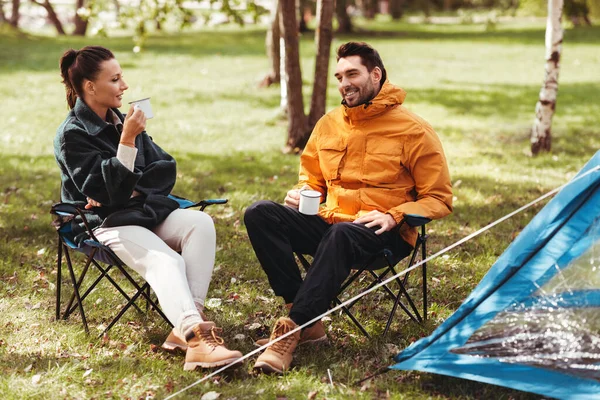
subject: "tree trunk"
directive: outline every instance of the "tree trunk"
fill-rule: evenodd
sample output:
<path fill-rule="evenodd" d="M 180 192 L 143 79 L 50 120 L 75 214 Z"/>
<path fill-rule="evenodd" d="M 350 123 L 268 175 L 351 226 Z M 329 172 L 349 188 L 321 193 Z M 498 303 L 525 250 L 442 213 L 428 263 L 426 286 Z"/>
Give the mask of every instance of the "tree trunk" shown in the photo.
<path fill-rule="evenodd" d="M 298 26 L 299 32 L 303 33 L 308 31 L 308 27 L 306 19 L 305 10 L 308 5 L 307 4 L 307 0 L 299 0 L 297 1 L 298 13 Z"/>
<path fill-rule="evenodd" d="M 297 14 L 294 0 L 281 0 L 280 29 L 285 42 L 285 70 L 287 86 L 288 110 L 288 138 L 284 151 L 297 153 L 304 147 L 309 135 L 304 108 L 302 90 L 302 80 L 299 53 Z"/>
<path fill-rule="evenodd" d="M 20 17 L 20 0 L 12 0 L 12 10 L 11 17 L 9 21 L 10 25 L 11 25 L 16 28 L 18 28 Z"/>
<path fill-rule="evenodd" d="M 73 34 L 75 36 L 85 36 L 87 30 L 88 22 L 88 18 L 80 16 L 77 11 L 85 5 L 85 0 L 77 0 L 75 4 L 75 15 L 74 19 L 75 27 Z"/>
<path fill-rule="evenodd" d="M 267 87 L 273 84 L 278 84 L 281 79 L 281 71 L 280 67 L 281 63 L 280 48 L 280 36 L 281 38 L 279 17 L 280 9 L 280 2 L 277 1 L 271 15 L 271 27 L 267 30 L 266 41 L 265 39 L 266 44 L 267 54 L 271 62 L 271 70 L 263 79 L 259 86 L 262 87 Z"/>
<path fill-rule="evenodd" d="M 361 9 L 365 18 L 370 19 L 374 19 L 375 16 L 377 12 L 377 8 L 378 4 L 377 0 L 361 0 L 359 4 L 359 6 Z"/>
<path fill-rule="evenodd" d="M 347 0 L 336 0 L 335 4 L 336 10 L 336 18 L 338 22 L 338 26 L 337 33 L 350 33 L 352 30 L 352 23 L 347 11 Z"/>
<path fill-rule="evenodd" d="M 563 34 L 561 23 L 562 16 L 563 0 L 548 0 L 548 14 L 545 39 L 546 49 L 545 78 L 539 96 L 539 100 L 536 105 L 536 116 L 531 134 L 531 151 L 535 155 L 542 151 L 550 151 L 551 147 L 551 128 L 552 118 L 555 111 L 558 87 L 559 64 L 560 60 L 562 46 Z"/>
<path fill-rule="evenodd" d="M 318 24 L 315 36 L 315 43 L 317 48 L 315 64 L 315 70 L 313 90 L 311 100 L 310 112 L 308 119 L 308 130 L 312 131 L 317 121 L 325 114 L 326 106 L 327 83 L 329 76 L 329 65 L 331 44 L 333 36 L 332 24 L 334 4 L 334 0 L 319 0 L 317 3 L 317 18 Z"/>
<path fill-rule="evenodd" d="M 36 0 L 32 0 L 32 2 L 44 8 L 48 14 L 48 18 L 52 23 L 57 31 L 58 35 L 66 35 L 65 31 L 62 24 L 53 8 L 52 4 L 48 0 L 44 0 L 43 3 Z"/>
<path fill-rule="evenodd" d="M 390 0 L 389 6 L 390 10 L 390 13 L 393 20 L 396 21 L 402 18 L 403 14 L 403 12 L 404 0 Z"/>

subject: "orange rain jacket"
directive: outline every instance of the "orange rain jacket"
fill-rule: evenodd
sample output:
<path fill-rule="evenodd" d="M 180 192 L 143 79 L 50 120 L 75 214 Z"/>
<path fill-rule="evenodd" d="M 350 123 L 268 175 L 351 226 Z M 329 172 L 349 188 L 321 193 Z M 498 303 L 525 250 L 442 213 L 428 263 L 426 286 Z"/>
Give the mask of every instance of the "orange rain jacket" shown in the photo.
<path fill-rule="evenodd" d="M 452 212 L 452 191 L 448 167 L 441 143 L 433 128 L 425 121 L 402 106 L 407 92 L 386 81 L 378 94 L 370 104 L 349 108 L 344 105 L 329 112 L 318 121 L 301 156 L 298 188 L 307 185 L 323 194 L 321 200 L 327 202 L 320 208 L 319 215 L 329 223 L 352 221 L 374 209 L 391 214 L 397 223 L 401 222 L 405 214 L 415 214 L 432 219 L 442 218 Z M 415 245 L 417 233 L 416 229 L 403 225 L 399 233 L 407 243 Z"/>

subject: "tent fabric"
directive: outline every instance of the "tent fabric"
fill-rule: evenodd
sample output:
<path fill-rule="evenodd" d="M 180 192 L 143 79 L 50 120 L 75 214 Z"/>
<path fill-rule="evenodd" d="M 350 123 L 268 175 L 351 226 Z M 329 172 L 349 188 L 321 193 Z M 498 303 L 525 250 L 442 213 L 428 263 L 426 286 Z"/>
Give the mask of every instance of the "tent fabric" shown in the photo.
<path fill-rule="evenodd" d="M 557 398 L 582 399 L 600 399 L 600 150 L 584 167 L 532 220 L 494 264 L 480 283 L 457 310 L 429 336 L 416 342 L 395 357 L 394 369 L 424 371 L 484 382 Z"/>

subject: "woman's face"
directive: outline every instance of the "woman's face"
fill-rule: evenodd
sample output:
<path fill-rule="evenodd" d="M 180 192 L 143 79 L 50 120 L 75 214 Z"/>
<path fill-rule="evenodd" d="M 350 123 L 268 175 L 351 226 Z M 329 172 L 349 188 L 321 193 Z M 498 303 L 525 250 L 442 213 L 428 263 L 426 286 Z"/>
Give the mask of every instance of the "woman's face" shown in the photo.
<path fill-rule="evenodd" d="M 122 98 L 124 91 L 128 89 L 128 85 L 123 78 L 123 73 L 119 63 L 115 58 L 101 62 L 100 66 L 100 70 L 97 77 L 94 81 L 88 81 L 85 86 L 86 96 L 86 103 L 93 109 L 99 109 L 108 111 L 108 108 L 118 108 L 122 106 Z"/>

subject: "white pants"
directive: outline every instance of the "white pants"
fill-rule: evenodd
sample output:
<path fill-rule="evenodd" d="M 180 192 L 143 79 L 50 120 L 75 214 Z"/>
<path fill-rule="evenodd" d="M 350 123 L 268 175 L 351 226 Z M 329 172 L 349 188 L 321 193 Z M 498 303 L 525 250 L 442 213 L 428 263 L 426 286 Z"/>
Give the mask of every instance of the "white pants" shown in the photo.
<path fill-rule="evenodd" d="M 213 221 L 209 215 L 199 211 L 179 209 L 172 212 L 162 223 L 152 230 L 133 225 L 107 228 L 98 228 L 94 232 L 98 240 L 109 247 L 124 263 L 142 276 L 149 284 L 156 294 L 163 311 L 172 324 L 181 330 L 183 320 L 187 318 L 200 318 L 195 303 L 203 304 L 205 300 L 212 275 L 215 257 L 216 235 Z"/>

